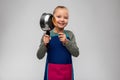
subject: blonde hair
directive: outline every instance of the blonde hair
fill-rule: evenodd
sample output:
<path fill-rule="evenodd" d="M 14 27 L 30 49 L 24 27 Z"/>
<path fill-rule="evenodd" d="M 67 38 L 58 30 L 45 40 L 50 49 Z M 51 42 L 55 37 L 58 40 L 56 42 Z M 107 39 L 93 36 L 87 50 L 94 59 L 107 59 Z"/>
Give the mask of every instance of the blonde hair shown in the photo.
<path fill-rule="evenodd" d="M 67 7 L 63 6 L 57 6 L 53 11 L 53 16 L 58 8 L 64 9 L 67 9 L 68 11 Z"/>

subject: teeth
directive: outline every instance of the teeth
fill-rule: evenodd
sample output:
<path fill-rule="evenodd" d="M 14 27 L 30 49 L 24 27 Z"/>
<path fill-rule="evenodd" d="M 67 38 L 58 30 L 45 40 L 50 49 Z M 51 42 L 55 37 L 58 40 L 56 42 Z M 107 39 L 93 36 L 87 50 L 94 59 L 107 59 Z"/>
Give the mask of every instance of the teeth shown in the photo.
<path fill-rule="evenodd" d="M 60 23 L 60 25 L 64 25 L 64 23 Z"/>
<path fill-rule="evenodd" d="M 60 23 L 60 25 L 64 25 L 64 23 Z"/>

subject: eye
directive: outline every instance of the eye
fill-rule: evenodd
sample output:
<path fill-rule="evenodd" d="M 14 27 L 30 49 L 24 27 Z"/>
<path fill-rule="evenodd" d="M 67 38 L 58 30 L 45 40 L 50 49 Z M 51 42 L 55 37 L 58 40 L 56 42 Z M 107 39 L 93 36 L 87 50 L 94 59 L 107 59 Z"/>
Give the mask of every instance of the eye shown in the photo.
<path fill-rule="evenodd" d="M 61 16 L 57 16 L 57 18 L 61 18 Z"/>
<path fill-rule="evenodd" d="M 65 18 L 64 16 L 64 19 L 68 19 L 67 15 Z"/>

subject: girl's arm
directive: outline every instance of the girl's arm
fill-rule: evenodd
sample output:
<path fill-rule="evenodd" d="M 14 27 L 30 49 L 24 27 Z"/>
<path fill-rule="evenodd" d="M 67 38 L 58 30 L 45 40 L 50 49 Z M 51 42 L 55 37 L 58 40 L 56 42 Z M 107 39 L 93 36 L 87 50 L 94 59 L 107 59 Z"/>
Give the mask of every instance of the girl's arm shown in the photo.
<path fill-rule="evenodd" d="M 47 53 L 47 48 L 44 43 L 43 41 L 43 37 L 42 36 L 41 43 L 37 52 L 37 55 L 38 59 L 42 59 L 45 55 L 46 51 Z"/>
<path fill-rule="evenodd" d="M 73 56 L 78 57 L 80 53 L 79 52 L 79 48 L 77 46 L 74 34 L 73 33 L 73 32 L 67 30 L 66 32 L 69 34 L 70 40 L 67 40 L 69 41 L 65 44 L 64 44 L 68 50 Z"/>

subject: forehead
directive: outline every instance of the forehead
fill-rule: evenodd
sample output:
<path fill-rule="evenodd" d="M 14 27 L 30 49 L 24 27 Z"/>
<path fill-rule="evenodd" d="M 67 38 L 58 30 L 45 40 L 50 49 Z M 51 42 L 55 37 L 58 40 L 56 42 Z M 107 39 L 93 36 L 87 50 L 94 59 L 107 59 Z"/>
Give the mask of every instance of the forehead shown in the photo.
<path fill-rule="evenodd" d="M 60 14 L 63 15 L 61 14 L 68 15 L 68 10 L 65 8 L 58 8 L 56 9 L 54 14 Z"/>

